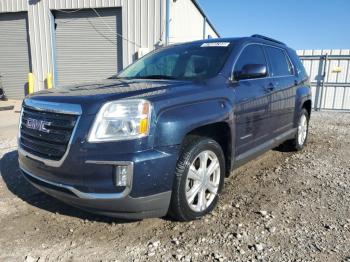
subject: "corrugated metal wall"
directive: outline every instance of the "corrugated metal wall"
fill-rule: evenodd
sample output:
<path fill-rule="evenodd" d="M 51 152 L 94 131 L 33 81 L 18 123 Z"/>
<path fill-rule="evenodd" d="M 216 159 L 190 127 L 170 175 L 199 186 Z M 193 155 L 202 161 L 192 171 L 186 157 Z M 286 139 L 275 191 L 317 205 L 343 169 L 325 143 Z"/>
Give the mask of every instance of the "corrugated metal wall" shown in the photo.
<path fill-rule="evenodd" d="M 80 10 L 74 13 L 65 13 L 59 12 L 55 13 L 56 25 L 56 65 L 57 75 L 56 82 L 59 86 L 105 79 L 116 74 L 116 70 L 122 70 L 122 37 L 116 36 L 116 32 L 121 35 L 122 31 L 121 12 L 120 8 L 104 8 L 96 10 L 101 17 L 99 17 L 93 10 L 89 9 Z"/>
<path fill-rule="evenodd" d="M 122 4 L 123 27 L 124 37 L 123 46 L 124 60 L 124 67 L 136 60 L 137 56 L 137 52 L 139 48 L 148 48 L 152 50 L 163 41 L 165 41 L 165 1 L 161 0 L 125 0 Z"/>
<path fill-rule="evenodd" d="M 27 11 L 27 2 L 30 0 L 0 0 L 0 13 L 15 12 Z"/>
<path fill-rule="evenodd" d="M 198 40 L 205 38 L 209 35 L 213 38 L 217 38 L 219 36 L 217 34 L 201 11 L 195 4 L 192 0 L 179 0 L 175 1 L 170 1 L 170 28 L 169 43 L 175 43 L 191 41 Z"/>
<path fill-rule="evenodd" d="M 123 58 L 123 67 L 127 66 L 136 59 L 139 48 L 147 48 L 151 50 L 165 43 L 166 31 L 166 20 L 165 16 L 166 10 L 166 0 L 0 0 L 0 13 L 7 12 L 11 12 L 28 11 L 29 36 L 31 51 L 32 71 L 34 75 L 35 83 L 35 91 L 45 89 L 47 84 L 46 80 L 48 73 L 55 73 L 55 61 L 54 19 L 52 12 L 73 12 L 77 9 L 121 7 L 122 12 Z M 202 39 L 204 32 L 215 37 L 217 36 L 215 32 L 209 23 L 205 24 L 203 11 L 192 0 L 179 0 L 175 1 L 170 1 L 172 9 L 170 19 L 172 24 L 169 29 L 176 30 L 170 36 L 170 43 Z"/>
<path fill-rule="evenodd" d="M 48 73 L 53 73 L 52 47 L 51 36 L 53 25 L 52 27 L 51 13 L 48 6 L 48 1 L 34 1 L 37 3 L 33 4 L 29 1 L 28 8 L 28 13 L 29 31 L 31 51 L 32 61 L 32 71 L 34 75 L 35 84 L 34 88 L 36 92 L 45 88 L 45 80 Z"/>
<path fill-rule="evenodd" d="M 347 50 L 301 50 L 297 51 L 304 65 L 306 70 L 310 77 L 310 81 L 312 85 L 314 109 L 339 110 L 350 110 L 350 50 L 346 49 Z"/>
<path fill-rule="evenodd" d="M 194 40 L 203 39 L 204 22 L 205 22 L 204 18 L 199 10 L 194 5 L 191 0 L 179 0 L 174 2 L 170 0 L 170 28 L 169 43 L 175 43 L 189 41 Z"/>
<path fill-rule="evenodd" d="M 73 9 L 122 7 L 122 18 L 123 46 L 123 65 L 124 67 L 131 63 L 137 58 L 136 54 L 139 48 L 147 48 L 153 50 L 165 37 L 165 0 L 65 0 L 43 0 L 39 1 L 33 0 L 0 0 L 0 12 L 16 12 L 28 9 L 29 32 L 32 60 L 32 68 L 35 79 L 35 91 L 44 89 L 46 85 L 45 81 L 47 74 L 55 72 L 53 59 L 54 55 L 53 48 L 53 18 L 51 10 L 61 11 L 64 12 Z"/>
<path fill-rule="evenodd" d="M 213 37 L 211 38 L 215 38 L 219 37 L 215 31 L 213 29 L 207 21 L 206 24 L 206 38 L 208 38 L 208 36 Z"/>
<path fill-rule="evenodd" d="M 123 1 L 124 0 L 67 0 L 69 1 L 61 0 L 49 0 L 49 8 L 52 9 L 70 9 L 91 8 L 97 8 L 110 7 L 121 6 Z"/>
<path fill-rule="evenodd" d="M 165 37 L 165 0 L 73 0 L 69 1 L 59 0 L 49 0 L 49 9 L 63 9 L 97 8 L 118 7 L 122 7 L 122 18 L 123 34 L 124 38 L 123 43 L 123 66 L 127 66 L 137 58 L 136 54 L 139 48 L 148 48 L 152 51 L 160 40 Z"/>
<path fill-rule="evenodd" d="M 28 32 L 27 27 L 27 12 L 20 12 L 11 14 L 13 13 L 0 14 L 0 85 L 4 90 L 7 97 L 12 99 L 24 97 L 27 86 L 27 75 L 30 66 L 28 50 L 29 48 L 27 37 Z"/>

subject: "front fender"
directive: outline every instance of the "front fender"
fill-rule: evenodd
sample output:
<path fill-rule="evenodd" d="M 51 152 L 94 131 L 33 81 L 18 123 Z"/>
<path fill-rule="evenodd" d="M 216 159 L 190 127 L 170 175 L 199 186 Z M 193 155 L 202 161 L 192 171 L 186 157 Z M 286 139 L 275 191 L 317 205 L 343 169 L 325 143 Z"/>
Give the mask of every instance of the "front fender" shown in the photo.
<path fill-rule="evenodd" d="M 166 109 L 160 113 L 157 119 L 155 137 L 155 147 L 160 146 L 180 145 L 187 134 L 196 128 L 210 124 L 221 122 L 231 122 L 232 112 L 232 106 L 227 99 L 214 99 L 188 104 L 179 105 Z"/>

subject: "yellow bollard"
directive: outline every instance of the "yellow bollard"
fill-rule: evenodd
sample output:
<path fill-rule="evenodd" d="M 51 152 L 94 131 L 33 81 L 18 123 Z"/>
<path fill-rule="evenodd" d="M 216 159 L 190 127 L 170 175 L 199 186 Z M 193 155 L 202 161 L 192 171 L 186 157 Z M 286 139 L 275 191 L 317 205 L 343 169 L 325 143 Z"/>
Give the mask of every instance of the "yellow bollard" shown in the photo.
<path fill-rule="evenodd" d="M 32 73 L 28 73 L 28 93 L 30 94 L 34 93 L 34 78 Z"/>
<path fill-rule="evenodd" d="M 52 75 L 53 74 L 49 73 L 47 75 L 47 88 L 50 89 L 53 87 L 53 82 Z"/>

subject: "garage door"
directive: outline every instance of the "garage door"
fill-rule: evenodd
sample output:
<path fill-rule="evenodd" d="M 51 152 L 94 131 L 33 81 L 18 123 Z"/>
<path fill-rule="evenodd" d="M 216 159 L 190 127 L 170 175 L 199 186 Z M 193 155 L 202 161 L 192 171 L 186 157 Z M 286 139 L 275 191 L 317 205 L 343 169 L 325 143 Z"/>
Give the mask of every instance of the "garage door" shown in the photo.
<path fill-rule="evenodd" d="M 108 78 L 122 68 L 122 43 L 120 35 L 122 34 L 121 17 L 121 12 L 120 8 L 113 9 L 81 10 L 77 12 L 69 13 L 55 12 L 56 40 L 56 80 L 58 85 L 85 82 Z"/>
<path fill-rule="evenodd" d="M 0 76 L 1 74 L 0 83 L 4 90 L 7 97 L 13 99 L 22 99 L 25 95 L 27 83 L 27 76 L 29 71 L 29 49 L 27 29 L 27 13 L 11 13 L 9 14 L 0 14 Z"/>

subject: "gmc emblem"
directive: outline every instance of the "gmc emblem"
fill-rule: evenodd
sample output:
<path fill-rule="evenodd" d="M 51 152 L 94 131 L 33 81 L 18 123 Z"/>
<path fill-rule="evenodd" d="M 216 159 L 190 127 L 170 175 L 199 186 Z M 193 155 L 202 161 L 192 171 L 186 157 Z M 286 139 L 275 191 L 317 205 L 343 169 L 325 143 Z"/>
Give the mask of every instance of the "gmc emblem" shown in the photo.
<path fill-rule="evenodd" d="M 50 132 L 46 127 L 51 125 L 53 123 L 49 122 L 30 118 L 28 118 L 25 125 L 27 128 L 40 131 L 43 132 L 48 133 Z"/>

